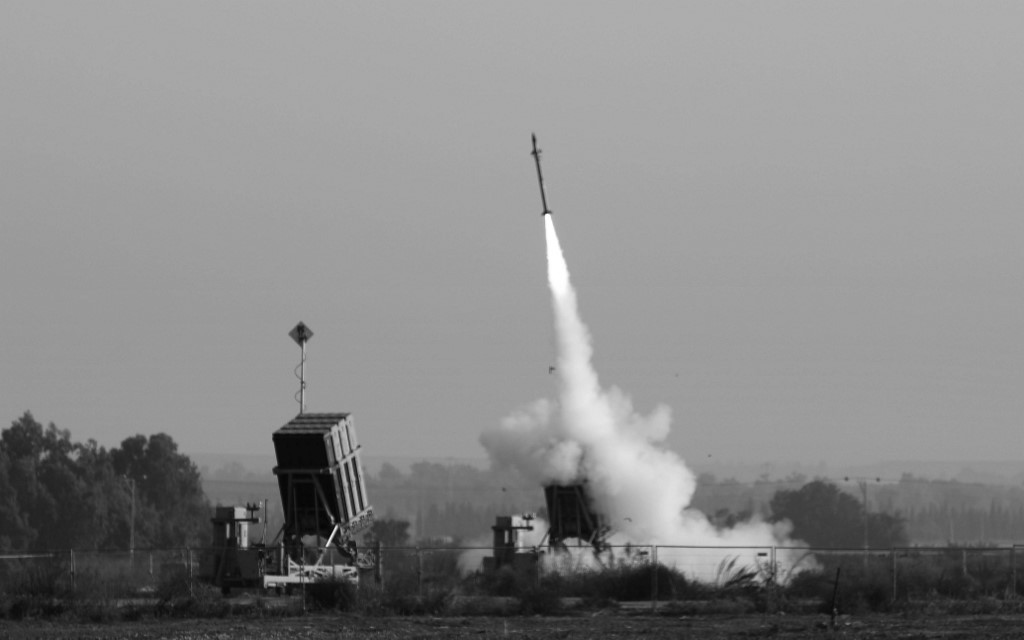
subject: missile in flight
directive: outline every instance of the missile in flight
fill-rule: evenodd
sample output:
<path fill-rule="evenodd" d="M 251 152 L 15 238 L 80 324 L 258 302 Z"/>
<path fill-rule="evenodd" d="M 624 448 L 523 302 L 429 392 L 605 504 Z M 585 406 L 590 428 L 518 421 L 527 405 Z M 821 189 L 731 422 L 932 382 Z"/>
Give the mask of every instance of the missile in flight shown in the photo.
<path fill-rule="evenodd" d="M 535 159 L 543 208 L 542 217 L 545 215 L 549 215 L 552 213 L 548 208 L 546 201 L 546 195 L 543 180 L 540 159 L 541 150 L 538 149 L 536 135 L 532 134 L 533 149 L 532 154 Z"/>

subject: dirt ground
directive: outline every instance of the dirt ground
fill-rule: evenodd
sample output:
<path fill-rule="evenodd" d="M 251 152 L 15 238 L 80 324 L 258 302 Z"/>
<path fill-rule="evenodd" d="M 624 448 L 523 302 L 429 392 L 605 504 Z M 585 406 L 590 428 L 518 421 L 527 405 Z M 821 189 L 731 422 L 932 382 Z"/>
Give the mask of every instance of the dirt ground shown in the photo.
<path fill-rule="evenodd" d="M 0 622 L 0 638 L 53 640 L 67 638 L 106 639 L 196 639 L 259 638 L 263 639 L 378 638 L 515 638 L 522 639 L 661 638 L 713 640 L 729 638 L 847 638 L 870 639 L 983 639 L 1024 638 L 1024 615 L 928 616 L 875 615 L 841 619 L 836 630 L 829 630 L 825 616 L 736 616 L 680 617 L 599 613 L 574 617 L 388 617 L 365 617 L 339 614 L 311 615 L 289 618 L 160 619 L 104 624 L 63 623 L 50 621 Z"/>

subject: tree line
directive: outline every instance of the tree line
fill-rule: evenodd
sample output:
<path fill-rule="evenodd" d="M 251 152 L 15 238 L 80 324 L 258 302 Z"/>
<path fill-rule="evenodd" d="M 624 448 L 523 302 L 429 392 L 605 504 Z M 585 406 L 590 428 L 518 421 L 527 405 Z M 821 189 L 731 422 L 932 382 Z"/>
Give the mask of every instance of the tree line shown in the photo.
<path fill-rule="evenodd" d="M 208 545 L 210 502 L 204 495 L 199 471 L 168 434 L 136 435 L 107 450 L 93 441 L 73 442 L 70 432 L 51 423 L 44 428 L 28 411 L 0 433 L 0 553 L 66 548 L 87 549 L 127 549 L 131 535 L 133 486 L 135 495 L 134 532 L 136 548 L 166 548 Z M 860 495 L 828 479 L 798 477 L 742 483 L 701 474 L 693 504 L 717 526 L 728 527 L 754 516 L 771 521 L 786 519 L 794 523 L 793 537 L 818 547 L 860 548 L 866 534 L 871 547 L 923 544 L 1004 542 L 1017 540 L 1024 529 L 1024 489 L 904 477 L 898 482 L 870 484 L 867 511 Z M 471 465 L 418 462 L 404 472 L 387 463 L 366 478 L 368 494 L 379 519 L 408 522 L 409 539 L 477 542 L 489 535 L 496 516 L 534 511 L 543 516 L 543 491 L 536 481 L 507 470 L 480 469 Z"/>
<path fill-rule="evenodd" d="M 1024 538 L 1024 486 L 990 484 L 921 478 L 906 473 L 896 481 L 867 480 L 867 509 L 858 485 L 847 479 L 812 478 L 797 474 L 780 479 L 762 478 L 752 483 L 700 474 L 692 506 L 707 515 L 716 526 L 729 527 L 755 516 L 771 521 L 789 519 L 795 526 L 793 537 L 824 548 L 862 548 L 866 526 L 869 546 L 880 548 L 909 545 L 984 544 L 1007 544 Z M 377 474 L 367 475 L 367 492 L 379 516 L 409 521 L 412 539 L 445 538 L 469 541 L 488 536 L 495 516 L 531 511 L 543 514 L 543 492 L 534 479 L 524 478 L 512 472 L 480 469 L 471 465 L 419 462 L 403 472 L 386 462 Z"/>
<path fill-rule="evenodd" d="M 93 441 L 73 442 L 70 432 L 51 423 L 44 428 L 28 411 L 0 433 L 0 553 L 27 552 L 55 549 L 128 549 L 133 533 L 135 548 L 174 548 L 208 543 L 210 506 L 203 492 L 200 475 L 194 463 L 179 451 L 173 439 L 165 433 L 131 436 L 109 450 Z"/>
<path fill-rule="evenodd" d="M 905 473 L 897 480 L 867 479 L 868 514 L 879 514 L 902 519 L 909 544 L 927 546 L 954 544 L 1008 544 L 1020 540 L 1024 532 L 1024 486 L 923 478 Z M 719 512 L 718 520 L 725 515 L 758 513 L 769 518 L 773 512 L 772 499 L 781 492 L 795 491 L 812 483 L 831 484 L 863 505 L 863 496 L 857 486 L 847 479 L 816 478 L 812 480 L 797 473 L 779 480 L 765 478 L 748 483 L 727 479 L 719 480 L 710 474 L 700 474 L 693 505 L 710 515 Z M 860 535 L 863 536 L 863 518 L 861 518 Z"/>
<path fill-rule="evenodd" d="M 423 462 L 412 465 L 406 474 L 386 462 L 378 474 L 367 476 L 368 494 L 380 517 L 407 522 L 414 540 L 443 539 L 466 543 L 488 538 L 496 516 L 530 511 L 546 518 L 541 487 L 532 479 L 524 478 L 510 471 L 494 472 L 463 464 L 451 465 Z M 898 513 L 865 511 L 861 501 L 828 480 L 788 482 L 765 496 L 763 503 L 756 503 L 751 486 L 729 481 L 721 485 L 727 499 L 716 502 L 716 483 L 708 483 L 704 476 L 705 484 L 698 489 L 702 510 L 716 527 L 729 528 L 755 516 L 771 521 L 789 520 L 793 526 L 793 537 L 815 547 L 832 548 L 862 548 L 866 534 L 870 547 L 906 546 L 909 542 L 905 519 Z"/>

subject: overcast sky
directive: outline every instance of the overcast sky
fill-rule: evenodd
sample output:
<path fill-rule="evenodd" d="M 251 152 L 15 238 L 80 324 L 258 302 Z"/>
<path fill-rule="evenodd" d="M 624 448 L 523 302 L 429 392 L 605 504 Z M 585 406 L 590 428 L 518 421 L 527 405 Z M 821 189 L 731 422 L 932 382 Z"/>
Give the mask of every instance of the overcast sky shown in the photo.
<path fill-rule="evenodd" d="M 286 334 L 300 319 L 309 325 L 308 411 L 352 411 L 366 454 L 483 458 L 478 434 L 527 402 L 554 395 L 554 335 L 530 132 L 539 136 L 550 204 L 594 345 L 601 382 L 626 390 L 642 413 L 666 402 L 675 416 L 668 445 L 687 459 L 845 461 L 1018 458 L 1024 403 L 1024 304 L 1019 293 L 1024 263 L 1024 5 L 1018 2 L 179 2 L 7 2 L 0 3 L 0 419 L 5 426 L 25 412 L 109 447 L 136 433 L 168 432 L 186 452 L 270 453 L 272 432 L 296 414 L 298 348 Z"/>

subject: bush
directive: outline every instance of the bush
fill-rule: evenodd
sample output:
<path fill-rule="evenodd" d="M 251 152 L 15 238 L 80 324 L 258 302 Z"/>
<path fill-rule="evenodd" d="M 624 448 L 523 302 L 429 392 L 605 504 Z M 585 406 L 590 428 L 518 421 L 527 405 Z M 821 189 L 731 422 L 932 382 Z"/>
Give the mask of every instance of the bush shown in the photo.
<path fill-rule="evenodd" d="M 155 592 L 157 599 L 166 602 L 194 597 L 198 590 L 199 582 L 189 578 L 186 566 L 176 566 L 162 571 Z"/>
<path fill-rule="evenodd" d="M 652 580 L 656 571 L 657 596 L 658 600 L 670 600 L 689 597 L 705 597 L 710 589 L 687 580 L 683 574 L 677 570 L 660 564 L 653 568 L 648 564 L 637 564 L 606 569 L 581 571 L 568 576 L 558 576 L 558 588 L 562 596 L 579 597 L 592 601 L 636 601 L 651 600 L 654 593 Z"/>
<path fill-rule="evenodd" d="M 526 569 L 519 567 L 506 566 L 501 568 L 491 576 L 492 580 L 485 580 L 485 585 L 489 586 L 488 591 L 493 595 L 499 596 L 518 597 L 532 585 L 536 585 L 540 577 L 535 569 Z"/>
<path fill-rule="evenodd" d="M 562 611 L 561 599 L 557 591 L 547 584 L 530 585 L 519 594 L 520 612 L 525 615 L 551 615 Z"/>
<path fill-rule="evenodd" d="M 18 620 L 30 618 L 59 616 L 65 613 L 69 607 L 68 602 L 74 599 L 74 593 L 67 582 L 68 568 L 65 563 L 48 561 L 29 564 L 6 572 L 3 588 L 4 593 L 0 596 L 0 617 Z"/>
<path fill-rule="evenodd" d="M 837 597 L 837 607 L 841 613 L 861 613 L 867 611 L 888 611 L 891 600 L 891 577 L 887 569 L 876 566 L 869 566 L 866 570 L 859 564 L 852 562 L 841 567 Z M 786 598 L 811 598 L 818 601 L 818 611 L 831 614 L 836 575 L 834 565 L 821 571 L 804 571 L 793 577 L 786 586 L 781 589 L 782 596 Z"/>
<path fill-rule="evenodd" d="M 307 584 L 306 589 L 307 601 L 315 608 L 321 610 L 328 610 L 347 611 L 354 607 L 357 597 L 357 587 L 347 579 L 341 578 L 326 578 Z"/>
<path fill-rule="evenodd" d="M 439 615 L 447 612 L 453 595 L 453 590 L 446 587 L 436 585 L 425 587 L 422 594 L 416 582 L 409 580 L 386 581 L 383 586 L 372 583 L 361 584 L 355 591 L 355 598 L 351 609 L 370 615 Z"/>

